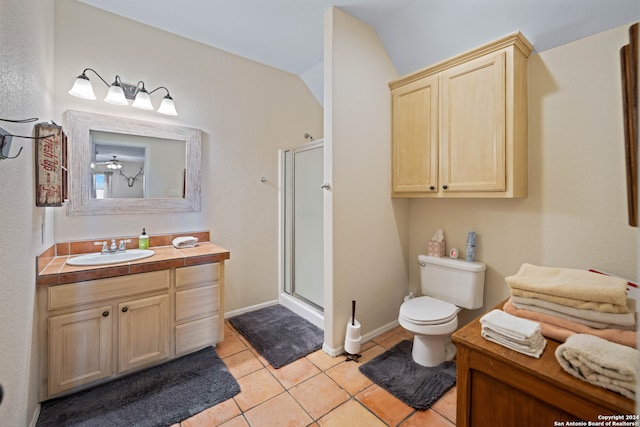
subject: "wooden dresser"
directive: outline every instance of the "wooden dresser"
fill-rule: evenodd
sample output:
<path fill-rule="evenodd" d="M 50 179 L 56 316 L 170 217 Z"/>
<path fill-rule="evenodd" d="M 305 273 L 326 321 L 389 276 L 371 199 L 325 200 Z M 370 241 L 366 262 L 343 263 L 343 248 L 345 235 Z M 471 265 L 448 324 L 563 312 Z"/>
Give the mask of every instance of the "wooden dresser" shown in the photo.
<path fill-rule="evenodd" d="M 555 357 L 555 350 L 561 343 L 548 339 L 546 348 L 540 359 L 530 357 L 484 339 L 481 335 L 481 323 L 476 319 L 454 333 L 452 338 L 457 347 L 457 427 L 567 426 L 568 421 L 605 422 L 601 425 L 607 425 L 603 415 L 622 415 L 618 421 L 626 421 L 638 426 L 638 421 L 634 416 L 626 417 L 622 416 L 635 413 L 635 402 L 619 394 L 591 384 L 576 378 L 562 369 Z"/>

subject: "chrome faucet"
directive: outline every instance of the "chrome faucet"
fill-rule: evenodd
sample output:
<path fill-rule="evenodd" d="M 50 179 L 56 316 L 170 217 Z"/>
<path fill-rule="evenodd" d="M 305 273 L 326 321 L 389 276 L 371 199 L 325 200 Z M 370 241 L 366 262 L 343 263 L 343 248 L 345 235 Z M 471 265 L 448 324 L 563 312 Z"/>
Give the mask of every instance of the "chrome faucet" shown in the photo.
<path fill-rule="evenodd" d="M 102 242 L 94 242 L 94 244 L 95 246 L 100 245 L 102 246 L 101 253 L 102 254 L 107 254 L 109 251 L 106 240 Z"/>
<path fill-rule="evenodd" d="M 100 245 L 102 246 L 101 250 L 101 254 L 110 254 L 122 252 L 126 252 L 126 243 L 130 243 L 132 239 L 120 240 L 118 246 L 116 246 L 116 239 L 111 239 L 111 244 L 109 247 L 107 241 L 94 242 L 94 245 Z"/>
<path fill-rule="evenodd" d="M 122 251 L 122 252 L 126 251 L 126 243 L 130 243 L 131 241 L 131 239 L 127 239 L 125 240 L 120 240 L 119 244 L 118 251 Z"/>

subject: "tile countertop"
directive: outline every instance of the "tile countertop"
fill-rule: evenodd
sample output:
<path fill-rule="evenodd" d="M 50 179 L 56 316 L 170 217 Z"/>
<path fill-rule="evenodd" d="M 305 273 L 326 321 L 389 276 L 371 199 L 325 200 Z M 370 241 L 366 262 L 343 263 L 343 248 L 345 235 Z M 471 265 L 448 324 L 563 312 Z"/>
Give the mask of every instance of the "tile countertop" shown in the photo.
<path fill-rule="evenodd" d="M 172 246 L 154 246 L 149 248 L 156 252 L 153 256 L 139 260 L 107 265 L 79 266 L 66 265 L 67 260 L 78 255 L 55 256 L 37 272 L 36 281 L 37 286 L 57 285 L 145 272 L 161 270 L 178 267 L 220 262 L 231 258 L 228 250 L 209 242 L 199 242 L 196 247 L 177 249 Z"/>

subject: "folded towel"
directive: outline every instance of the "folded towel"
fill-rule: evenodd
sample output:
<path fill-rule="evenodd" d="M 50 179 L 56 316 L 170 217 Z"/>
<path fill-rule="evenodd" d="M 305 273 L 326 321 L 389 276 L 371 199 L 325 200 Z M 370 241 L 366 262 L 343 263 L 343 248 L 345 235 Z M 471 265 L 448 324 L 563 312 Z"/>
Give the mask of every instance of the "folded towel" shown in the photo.
<path fill-rule="evenodd" d="M 480 334 L 486 339 L 493 342 L 521 353 L 532 357 L 539 358 L 543 352 L 546 346 L 546 340 L 540 335 L 533 339 L 527 344 L 520 343 L 510 339 L 499 333 L 487 327 L 483 327 Z"/>
<path fill-rule="evenodd" d="M 503 310 L 508 313 L 515 316 L 534 321 L 539 323 L 542 335 L 560 342 L 565 342 L 571 335 L 578 334 L 589 334 L 600 337 L 609 341 L 635 348 L 637 345 L 636 331 L 615 329 L 596 329 L 553 316 L 527 310 L 518 309 L 513 306 L 509 300 L 503 305 Z"/>
<path fill-rule="evenodd" d="M 508 314 L 501 310 L 495 309 L 480 318 L 480 322 L 482 326 L 481 335 L 486 339 L 524 354 L 534 357 L 539 358 L 543 351 L 546 345 L 546 340 L 542 337 L 540 325 L 535 322 Z"/>
<path fill-rule="evenodd" d="M 590 310 L 618 314 L 628 313 L 629 309 L 625 303 L 624 305 L 598 302 L 594 301 L 580 300 L 552 295 L 537 292 L 527 291 L 519 289 L 511 289 L 510 292 L 512 296 L 518 296 L 528 298 L 533 298 L 548 301 L 567 306 L 585 310 Z"/>
<path fill-rule="evenodd" d="M 480 320 L 481 325 L 489 327 L 493 330 L 513 339 L 525 341 L 534 338 L 540 331 L 540 326 L 536 322 L 516 317 L 498 309 L 494 309 L 481 317 Z"/>
<path fill-rule="evenodd" d="M 628 297 L 627 301 L 628 313 L 609 313 L 592 310 L 585 310 L 548 301 L 535 298 L 529 298 L 516 296 L 512 296 L 511 301 L 515 308 L 534 311 L 555 316 L 577 323 L 586 325 L 593 328 L 600 329 L 612 328 L 623 329 L 635 329 L 636 323 L 635 313 L 636 301 Z"/>
<path fill-rule="evenodd" d="M 638 352 L 637 350 L 590 335 L 582 334 L 577 334 L 568 338 L 566 342 L 557 347 L 555 354 L 556 358 L 564 370 L 576 377 L 590 383 L 619 393 L 635 401 L 635 394 L 637 374 Z"/>
<path fill-rule="evenodd" d="M 178 237 L 173 239 L 172 244 L 174 247 L 179 248 L 187 248 L 196 246 L 198 240 L 196 237 L 192 236 L 181 236 L 183 237 Z"/>
<path fill-rule="evenodd" d="M 517 274 L 504 278 L 511 289 L 516 289 L 581 301 L 607 303 L 624 307 L 626 313 L 626 281 L 618 277 L 602 275 L 584 270 L 561 268 L 542 267 L 524 263 Z"/>

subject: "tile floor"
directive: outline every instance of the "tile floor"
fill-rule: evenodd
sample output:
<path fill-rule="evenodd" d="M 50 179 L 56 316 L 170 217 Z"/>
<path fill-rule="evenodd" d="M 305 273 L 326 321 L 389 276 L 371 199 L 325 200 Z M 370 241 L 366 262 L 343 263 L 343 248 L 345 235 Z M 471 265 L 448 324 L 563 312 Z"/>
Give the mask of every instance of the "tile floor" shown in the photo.
<path fill-rule="evenodd" d="M 411 426 L 454 427 L 456 420 L 456 388 L 452 389 L 427 411 L 416 411 L 373 383 L 358 370 L 359 365 L 375 357 L 402 340 L 412 338 L 404 329 L 398 327 L 362 345 L 360 363 L 345 360 L 344 356 L 333 358 L 320 350 L 277 370 L 271 367 L 231 325 L 226 322 L 224 340 L 216 350 L 240 385 L 242 391 L 233 398 L 208 409 L 172 427 L 206 427 L 221 426 L 228 427 L 317 426 L 342 427 Z"/>

